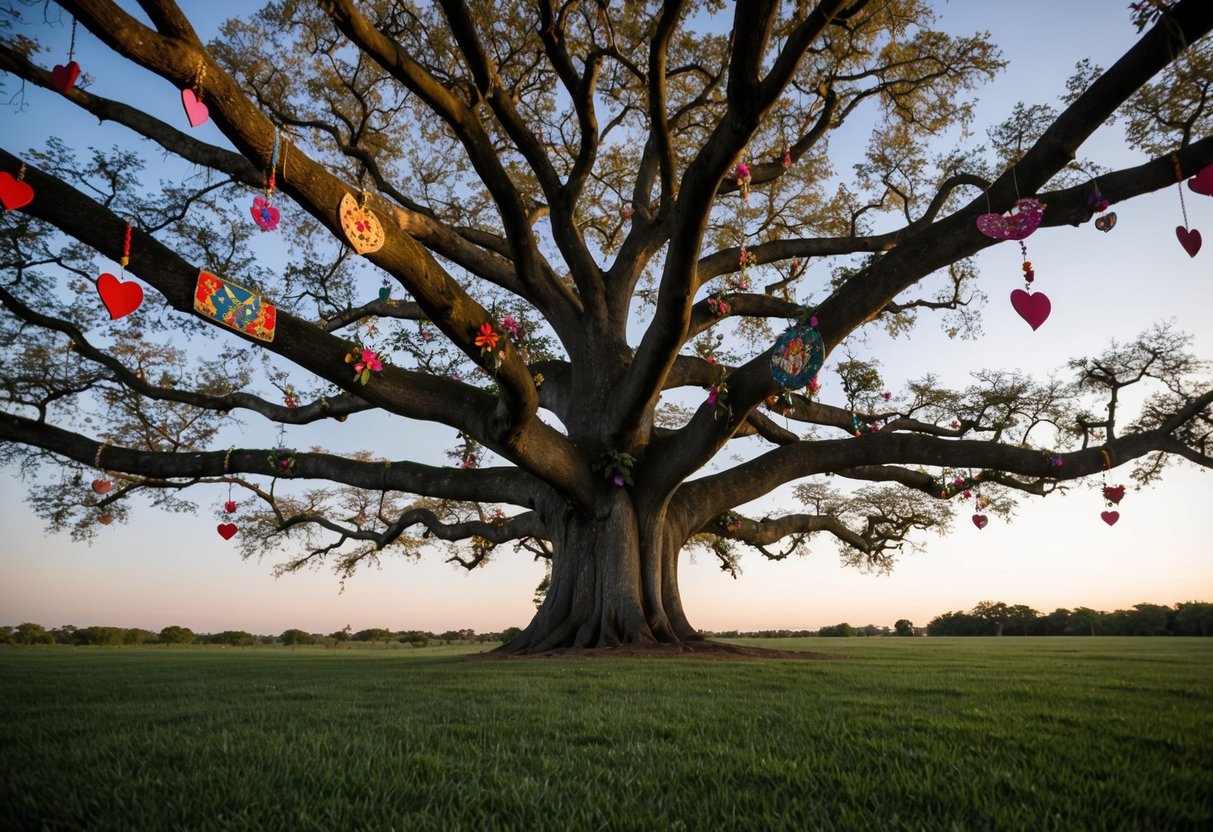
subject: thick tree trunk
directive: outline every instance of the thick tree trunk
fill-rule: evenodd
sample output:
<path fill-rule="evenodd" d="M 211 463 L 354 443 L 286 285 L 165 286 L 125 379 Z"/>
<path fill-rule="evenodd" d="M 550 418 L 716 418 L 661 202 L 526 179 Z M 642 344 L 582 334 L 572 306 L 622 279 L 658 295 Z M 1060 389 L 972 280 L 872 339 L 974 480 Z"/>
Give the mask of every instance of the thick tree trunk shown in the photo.
<path fill-rule="evenodd" d="M 569 647 L 602 647 L 641 642 L 678 642 L 700 638 L 685 618 L 677 586 L 677 561 L 680 543 L 669 542 L 656 512 L 640 517 L 628 491 L 621 488 L 611 492 L 593 518 L 564 507 L 561 517 L 545 511 L 553 548 L 551 581 L 545 600 L 529 625 L 518 637 L 499 649 L 509 652 L 534 652 Z"/>

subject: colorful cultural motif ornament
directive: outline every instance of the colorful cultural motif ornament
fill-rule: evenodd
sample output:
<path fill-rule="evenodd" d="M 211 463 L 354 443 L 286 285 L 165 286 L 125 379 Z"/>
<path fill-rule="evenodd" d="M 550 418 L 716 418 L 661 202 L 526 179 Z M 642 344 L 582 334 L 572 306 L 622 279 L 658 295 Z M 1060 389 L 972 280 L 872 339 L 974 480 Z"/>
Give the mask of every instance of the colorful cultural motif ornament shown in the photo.
<path fill-rule="evenodd" d="M 363 190 L 361 201 L 355 201 L 354 197 L 348 193 L 344 194 L 339 204 L 339 217 L 343 232 L 356 253 L 363 255 L 379 250 L 385 242 L 385 236 L 382 226 L 373 212 L 366 207 L 368 193 Z"/>
<path fill-rule="evenodd" d="M 265 302 L 259 294 L 202 270 L 199 275 L 194 298 L 194 310 L 199 314 L 260 341 L 273 342 L 276 324 L 276 310 L 274 306 Z"/>
<path fill-rule="evenodd" d="M 791 326 L 777 339 L 771 356 L 772 376 L 776 383 L 786 390 L 803 388 L 816 376 L 824 360 L 824 343 L 816 327 L 818 322 L 816 316 L 810 316 L 807 321 L 802 320 Z"/>

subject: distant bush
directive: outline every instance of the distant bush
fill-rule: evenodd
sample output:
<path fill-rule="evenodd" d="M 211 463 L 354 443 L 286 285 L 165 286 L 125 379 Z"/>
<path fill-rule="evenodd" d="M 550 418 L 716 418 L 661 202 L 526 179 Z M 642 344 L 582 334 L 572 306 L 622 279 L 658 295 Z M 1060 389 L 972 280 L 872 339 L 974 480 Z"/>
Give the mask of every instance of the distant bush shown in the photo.
<path fill-rule="evenodd" d="M 856 635 L 855 629 L 848 623 L 844 622 L 836 625 L 824 627 L 818 631 L 818 635 L 822 637 L 852 637 Z"/>

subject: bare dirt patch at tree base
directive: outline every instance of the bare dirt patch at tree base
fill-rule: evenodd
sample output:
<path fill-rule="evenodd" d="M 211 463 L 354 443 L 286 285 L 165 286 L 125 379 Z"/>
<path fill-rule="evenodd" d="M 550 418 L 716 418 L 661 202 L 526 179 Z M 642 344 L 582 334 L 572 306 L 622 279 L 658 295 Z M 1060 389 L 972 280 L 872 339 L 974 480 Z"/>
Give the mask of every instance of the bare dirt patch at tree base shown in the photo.
<path fill-rule="evenodd" d="M 835 660 L 848 658 L 842 654 L 795 650 L 785 650 L 705 640 L 676 644 L 649 642 L 628 644 L 599 648 L 561 648 L 538 652 L 513 652 L 491 651 L 465 656 L 469 660 L 550 659 L 588 659 L 643 658 L 720 660 L 751 659 Z"/>

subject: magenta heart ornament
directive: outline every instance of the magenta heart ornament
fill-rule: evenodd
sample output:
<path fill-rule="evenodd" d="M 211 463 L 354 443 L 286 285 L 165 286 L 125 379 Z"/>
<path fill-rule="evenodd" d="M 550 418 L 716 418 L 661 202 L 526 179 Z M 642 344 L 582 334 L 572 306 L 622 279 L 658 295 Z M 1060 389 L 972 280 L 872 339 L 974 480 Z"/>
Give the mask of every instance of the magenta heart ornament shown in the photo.
<path fill-rule="evenodd" d="M 980 233 L 997 240 L 1023 240 L 1035 231 L 1040 224 L 1046 205 L 1033 198 L 1019 200 L 1011 213 L 1005 215 L 994 213 L 983 214 L 977 217 L 976 223 Z"/>
<path fill-rule="evenodd" d="M 196 127 L 206 122 L 209 117 L 209 110 L 205 104 L 198 99 L 193 89 L 187 88 L 182 90 L 181 95 L 182 103 L 186 114 L 191 127 Z"/>
<path fill-rule="evenodd" d="M 1202 195 L 1213 196 L 1213 163 L 1204 168 L 1188 180 L 1188 186 L 1194 192 Z"/>
<path fill-rule="evenodd" d="M 1200 232 L 1195 229 L 1188 229 L 1182 226 L 1176 226 L 1176 235 L 1181 245 L 1190 257 L 1195 257 L 1202 245 L 1202 240 Z"/>
<path fill-rule="evenodd" d="M 1105 511 L 1101 513 L 1101 518 L 1107 525 L 1111 526 L 1115 525 L 1120 518 L 1119 512 L 1112 510 L 1114 511 Z"/>
<path fill-rule="evenodd" d="M 1051 303 L 1046 295 L 1042 292 L 1030 293 L 1021 289 L 1012 290 L 1010 297 L 1013 308 L 1031 327 L 1034 332 L 1047 320 L 1051 312 Z"/>
<path fill-rule="evenodd" d="M 988 517 L 983 514 L 974 514 L 972 517 L 972 521 L 979 530 L 985 528 L 988 523 Z"/>

